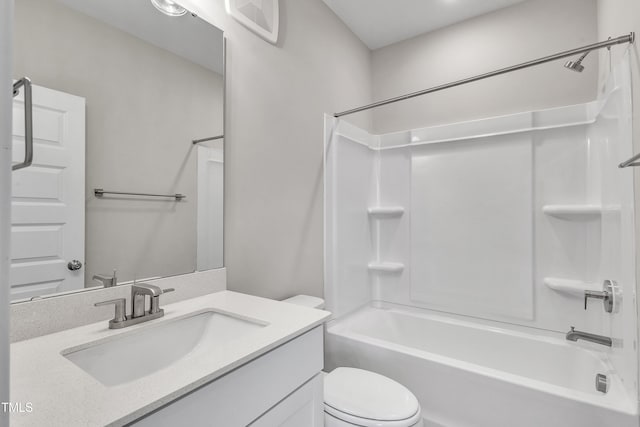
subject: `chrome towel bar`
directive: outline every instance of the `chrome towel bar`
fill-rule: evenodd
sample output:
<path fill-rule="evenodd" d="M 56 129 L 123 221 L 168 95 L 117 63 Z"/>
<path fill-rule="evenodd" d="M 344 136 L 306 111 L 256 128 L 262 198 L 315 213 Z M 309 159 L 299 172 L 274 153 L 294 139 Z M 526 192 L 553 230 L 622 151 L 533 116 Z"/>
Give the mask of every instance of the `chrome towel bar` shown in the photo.
<path fill-rule="evenodd" d="M 224 138 L 224 135 L 220 135 L 212 137 L 211 137 L 193 140 L 192 139 L 192 144 L 195 144 L 193 145 L 200 143 L 210 141 L 222 139 Z"/>
<path fill-rule="evenodd" d="M 33 159 L 33 133 L 32 102 L 32 88 L 30 79 L 27 76 L 13 83 L 13 98 L 19 94 L 20 88 L 24 88 L 24 114 L 25 136 L 25 154 L 24 161 L 12 166 L 13 171 L 31 166 Z"/>
<path fill-rule="evenodd" d="M 618 165 L 619 168 L 634 167 L 640 166 L 640 154 L 636 154 L 638 155 L 635 155 L 629 159 L 623 162 Z"/>
<path fill-rule="evenodd" d="M 140 193 L 122 192 L 110 191 L 106 191 L 100 188 L 94 189 L 94 193 L 96 197 L 102 197 L 106 194 L 121 195 L 134 196 L 155 197 L 172 198 L 176 200 L 176 201 L 180 201 L 186 197 L 185 195 L 177 193 L 175 194 L 160 194 Z"/>

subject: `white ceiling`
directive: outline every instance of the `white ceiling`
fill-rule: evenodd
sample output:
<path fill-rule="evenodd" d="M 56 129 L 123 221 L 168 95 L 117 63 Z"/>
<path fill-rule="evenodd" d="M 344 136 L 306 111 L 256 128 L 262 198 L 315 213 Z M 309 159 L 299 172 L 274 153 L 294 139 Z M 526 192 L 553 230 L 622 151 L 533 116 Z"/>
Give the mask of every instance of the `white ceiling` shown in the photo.
<path fill-rule="evenodd" d="M 169 17 L 156 10 L 149 0 L 58 0 L 66 5 L 82 13 L 90 16 L 148 42 L 220 74 L 223 74 L 223 34 L 221 30 L 211 25 L 203 20 L 188 13 L 180 17 Z"/>
<path fill-rule="evenodd" d="M 368 47 L 373 50 L 480 15 L 521 2 L 526 0 L 323 0 Z"/>

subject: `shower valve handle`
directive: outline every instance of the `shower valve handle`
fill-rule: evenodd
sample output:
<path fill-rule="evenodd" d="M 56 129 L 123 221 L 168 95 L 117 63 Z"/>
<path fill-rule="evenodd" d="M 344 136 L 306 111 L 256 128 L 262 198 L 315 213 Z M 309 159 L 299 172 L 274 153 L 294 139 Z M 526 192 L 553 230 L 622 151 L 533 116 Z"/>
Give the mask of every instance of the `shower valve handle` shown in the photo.
<path fill-rule="evenodd" d="M 596 299 L 600 299 L 606 302 L 610 297 L 609 293 L 605 291 L 585 291 L 584 294 L 584 308 L 586 311 L 587 307 L 588 299 L 591 298 Z"/>
<path fill-rule="evenodd" d="M 607 313 L 612 313 L 614 306 L 614 291 L 613 287 L 615 282 L 609 280 L 605 280 L 603 284 L 603 291 L 598 291 L 586 290 L 584 293 L 584 308 L 586 311 L 589 298 L 595 299 L 599 299 L 603 301 L 604 309 Z"/>

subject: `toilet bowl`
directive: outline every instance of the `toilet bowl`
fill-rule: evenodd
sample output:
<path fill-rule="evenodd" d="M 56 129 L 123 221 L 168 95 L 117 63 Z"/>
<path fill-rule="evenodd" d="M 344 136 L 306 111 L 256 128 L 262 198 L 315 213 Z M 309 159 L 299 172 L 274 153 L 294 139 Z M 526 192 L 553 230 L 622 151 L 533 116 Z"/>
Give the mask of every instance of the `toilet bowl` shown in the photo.
<path fill-rule="evenodd" d="M 324 399 L 325 427 L 422 427 L 421 409 L 418 401 L 411 391 L 397 382 L 380 374 L 360 369 L 345 367 L 339 367 L 324 376 Z M 303 295 L 299 295 L 283 301 L 290 303 L 315 308 L 324 308 L 324 299 Z"/>

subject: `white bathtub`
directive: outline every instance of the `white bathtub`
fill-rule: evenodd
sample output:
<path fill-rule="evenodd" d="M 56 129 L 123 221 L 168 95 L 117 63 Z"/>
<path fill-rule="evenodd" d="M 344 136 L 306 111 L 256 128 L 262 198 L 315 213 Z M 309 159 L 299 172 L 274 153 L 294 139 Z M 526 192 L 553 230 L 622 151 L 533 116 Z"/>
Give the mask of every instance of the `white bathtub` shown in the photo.
<path fill-rule="evenodd" d="M 637 403 L 627 392 L 608 359 L 608 348 L 601 351 L 567 341 L 560 335 L 542 335 L 487 326 L 424 311 L 383 305 L 377 308 L 366 307 L 349 316 L 330 323 L 326 334 L 326 367 L 328 371 L 340 366 L 360 367 L 386 375 L 402 383 L 415 393 L 422 406 L 426 426 L 473 427 L 639 427 Z M 606 374 L 609 380 L 609 391 L 605 395 L 595 390 L 596 373 Z"/>

